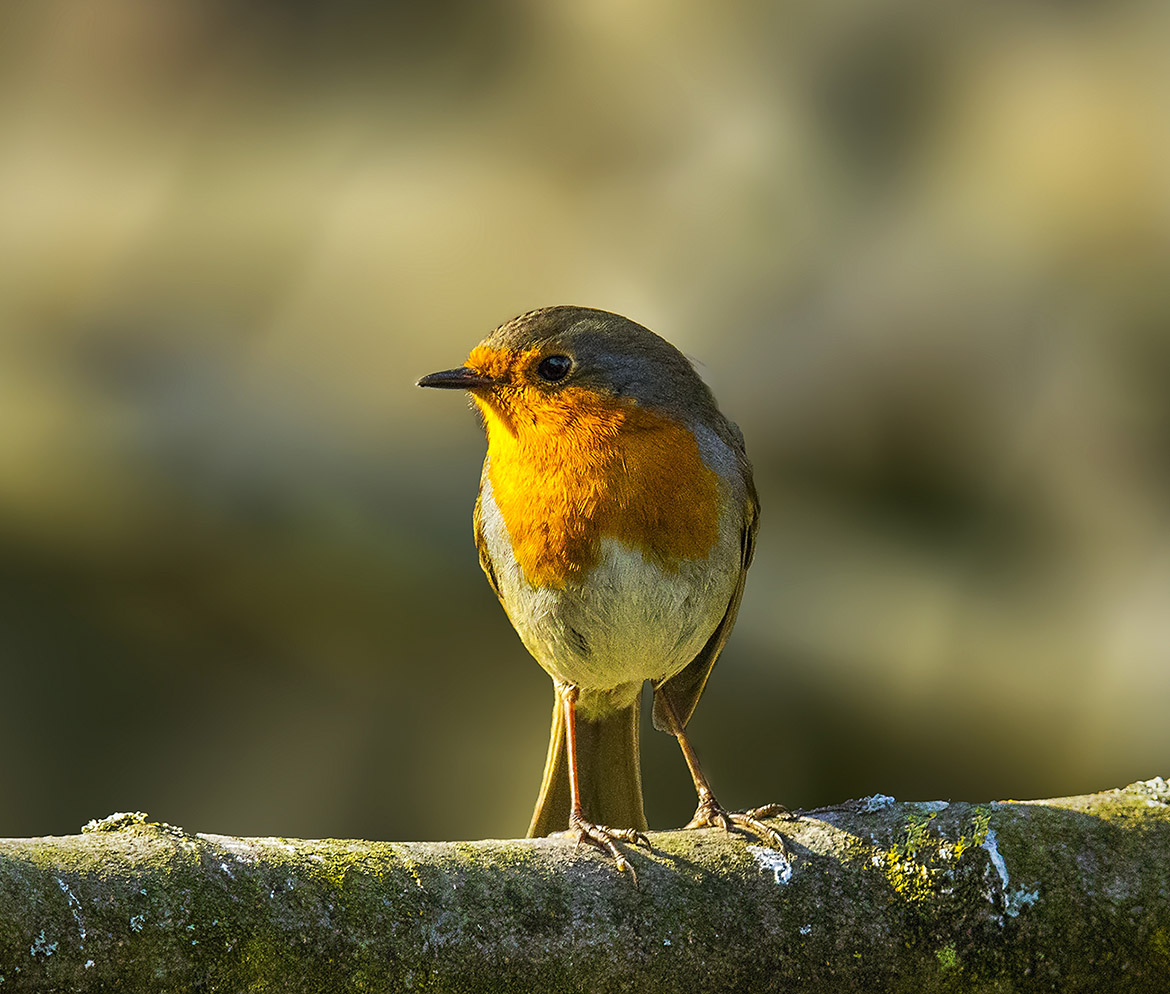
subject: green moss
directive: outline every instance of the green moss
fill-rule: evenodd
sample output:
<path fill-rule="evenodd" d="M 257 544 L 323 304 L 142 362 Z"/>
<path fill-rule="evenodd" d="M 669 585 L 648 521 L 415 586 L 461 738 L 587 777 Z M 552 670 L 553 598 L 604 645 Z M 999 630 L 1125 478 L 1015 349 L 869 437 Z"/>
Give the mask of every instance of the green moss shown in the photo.
<path fill-rule="evenodd" d="M 951 943 L 936 951 L 936 956 L 940 969 L 945 973 L 955 970 L 959 968 L 959 958 L 954 943 Z"/>
<path fill-rule="evenodd" d="M 100 990 L 429 990 L 492 991 L 763 989 L 912 991 L 940 994 L 1019 990 L 1011 978 L 1034 977 L 1033 990 L 1090 991 L 1066 982 L 1080 963 L 1097 975 L 1123 969 L 1170 975 L 1170 927 L 1148 909 L 1165 908 L 1166 873 L 1150 855 L 1170 850 L 1166 806 L 1120 792 L 1068 804 L 892 805 L 872 814 L 843 808 L 791 824 L 792 879 L 778 884 L 741 837 L 713 831 L 654 834 L 652 853 L 629 848 L 639 885 L 598 852 L 550 842 L 428 844 L 207 839 L 137 818 L 74 838 L 0 844 L 0 964 L 21 964 L 21 989 Z M 1039 891 L 1040 899 L 1010 914 L 983 846 L 993 826 L 1011 878 L 1009 893 Z M 58 880 L 79 900 L 88 944 L 81 950 L 79 924 Z M 1136 813 L 1115 823 L 1096 816 L 1096 809 L 1119 804 Z"/>
<path fill-rule="evenodd" d="M 238 966 L 241 985 L 244 991 L 262 991 L 268 989 L 271 978 L 278 976 L 289 966 L 288 961 L 287 950 L 267 936 L 253 935 L 241 943 L 238 952 Z"/>
<path fill-rule="evenodd" d="M 101 819 L 93 819 L 81 828 L 82 833 L 116 832 L 125 830 L 138 826 L 145 826 L 150 825 L 149 817 L 145 812 L 137 811 L 135 812 L 118 812 Z"/>

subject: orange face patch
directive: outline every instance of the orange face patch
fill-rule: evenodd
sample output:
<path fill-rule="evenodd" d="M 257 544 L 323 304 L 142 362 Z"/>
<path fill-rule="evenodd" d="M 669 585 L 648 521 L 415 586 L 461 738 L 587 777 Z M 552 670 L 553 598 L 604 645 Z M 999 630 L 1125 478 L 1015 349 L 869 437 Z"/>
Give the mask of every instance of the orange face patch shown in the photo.
<path fill-rule="evenodd" d="M 467 364 L 497 380 L 497 386 L 472 391 L 487 426 L 489 473 L 494 499 L 504 519 L 518 563 L 529 581 L 539 586 L 563 588 L 599 563 L 601 537 L 615 537 L 669 571 L 677 568 L 681 560 L 705 559 L 718 537 L 719 495 L 717 475 L 703 463 L 693 434 L 678 423 L 636 405 L 632 400 L 581 387 L 543 388 L 526 374 L 540 357 L 539 349 L 514 354 L 481 346 L 472 352 Z"/>

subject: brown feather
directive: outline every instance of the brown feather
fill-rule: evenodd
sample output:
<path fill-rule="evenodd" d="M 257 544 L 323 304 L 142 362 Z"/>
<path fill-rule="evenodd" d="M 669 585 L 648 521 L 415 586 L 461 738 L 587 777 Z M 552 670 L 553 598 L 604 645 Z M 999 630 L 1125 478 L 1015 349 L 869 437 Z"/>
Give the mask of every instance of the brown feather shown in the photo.
<path fill-rule="evenodd" d="M 748 515 L 741 533 L 741 566 L 738 581 L 722 620 L 699 653 L 682 671 L 654 687 L 655 699 L 653 718 L 655 729 L 671 732 L 671 723 L 662 711 L 660 695 L 668 698 L 681 725 L 684 729 L 697 705 L 716 661 L 728 638 L 735 623 L 746 580 L 746 575 L 754 553 L 754 541 L 759 524 L 758 503 L 749 471 L 746 477 L 749 485 Z"/>
<path fill-rule="evenodd" d="M 640 702 L 636 700 L 631 707 L 619 709 L 593 721 L 578 714 L 575 720 L 578 745 L 578 780 L 585 817 L 596 824 L 646 831 L 647 827 L 643 806 L 640 769 L 639 724 Z M 570 789 L 565 742 L 563 711 L 559 698 L 555 696 L 549 747 L 542 784 L 528 832 L 528 837 L 538 837 L 569 828 Z"/>

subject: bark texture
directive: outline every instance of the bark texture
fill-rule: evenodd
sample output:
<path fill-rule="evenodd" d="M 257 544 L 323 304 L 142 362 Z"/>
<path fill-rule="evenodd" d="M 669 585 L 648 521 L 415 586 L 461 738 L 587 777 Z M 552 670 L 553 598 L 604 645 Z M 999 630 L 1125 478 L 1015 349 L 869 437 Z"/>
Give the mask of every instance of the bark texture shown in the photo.
<path fill-rule="evenodd" d="M 742 837 L 711 831 L 652 833 L 653 853 L 633 852 L 638 884 L 595 851 L 555 839 L 433 844 L 238 838 L 190 834 L 139 814 L 111 816 L 74 836 L 0 841 L 0 991 L 451 991 L 455 992 L 672 991 L 1142 992 L 1170 990 L 1170 786 L 1160 778 L 1093 795 L 1037 801 L 900 803 L 879 795 L 773 822 L 787 837 L 790 858 Z"/>

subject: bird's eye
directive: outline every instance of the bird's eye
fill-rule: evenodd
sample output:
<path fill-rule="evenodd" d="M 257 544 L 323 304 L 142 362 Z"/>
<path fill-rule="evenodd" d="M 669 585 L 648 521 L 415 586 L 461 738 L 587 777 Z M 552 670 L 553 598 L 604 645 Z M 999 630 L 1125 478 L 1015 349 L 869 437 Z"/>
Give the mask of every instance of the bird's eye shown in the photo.
<path fill-rule="evenodd" d="M 555 382 L 564 378 L 568 373 L 572 365 L 572 360 L 567 356 L 558 354 L 549 356 L 543 359 L 537 367 L 537 374 L 543 379 L 549 382 Z"/>

